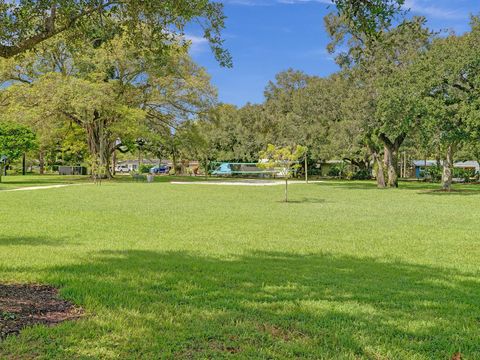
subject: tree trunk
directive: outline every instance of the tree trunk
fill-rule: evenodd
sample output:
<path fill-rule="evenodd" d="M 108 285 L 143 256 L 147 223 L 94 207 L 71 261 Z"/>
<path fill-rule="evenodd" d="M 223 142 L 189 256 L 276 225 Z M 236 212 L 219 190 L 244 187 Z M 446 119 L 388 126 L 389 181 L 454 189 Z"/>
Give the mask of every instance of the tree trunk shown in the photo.
<path fill-rule="evenodd" d="M 386 146 L 385 147 L 385 161 L 387 168 L 387 173 L 388 179 L 387 181 L 388 187 L 394 188 L 398 188 L 398 154 L 393 148 Z"/>
<path fill-rule="evenodd" d="M 42 149 L 40 149 L 39 156 L 39 171 L 40 175 L 44 175 L 45 171 L 45 167 L 44 150 Z"/>
<path fill-rule="evenodd" d="M 172 164 L 174 171 L 173 175 L 178 175 L 177 172 L 177 161 L 176 150 L 177 149 L 173 148 L 172 155 Z"/>
<path fill-rule="evenodd" d="M 23 153 L 22 160 L 22 175 L 26 175 L 26 155 L 27 154 Z"/>
<path fill-rule="evenodd" d="M 453 154 L 454 152 L 453 145 L 449 145 L 447 148 L 446 155 L 446 159 L 443 165 L 442 184 L 442 189 L 445 191 L 451 191 L 451 187 L 453 179 Z"/>
<path fill-rule="evenodd" d="M 308 163 L 307 159 L 308 161 L 306 154 L 305 157 L 304 161 L 305 165 L 305 183 L 308 184 Z"/>
<path fill-rule="evenodd" d="M 285 202 L 288 202 L 288 179 L 289 178 L 285 177 Z"/>
<path fill-rule="evenodd" d="M 108 135 L 105 131 L 105 121 L 97 118 L 96 121 L 86 124 L 85 125 L 88 138 L 87 139 L 89 149 L 91 157 L 92 175 L 93 179 L 102 178 L 112 178 L 112 175 L 110 171 L 110 167 L 111 147 L 108 141 Z"/>
<path fill-rule="evenodd" d="M 377 183 L 377 187 L 380 188 L 385 188 L 385 182 L 383 162 L 379 153 L 379 148 L 376 143 L 372 141 L 371 137 L 369 137 L 368 136 L 366 145 L 373 159 L 375 165 L 376 164 L 377 165 L 376 170 L 375 176 Z"/>
<path fill-rule="evenodd" d="M 380 188 L 384 188 L 386 187 L 384 174 L 384 170 L 383 163 L 381 158 L 377 153 L 373 153 L 373 158 L 377 165 L 376 175 L 377 187 Z"/>
<path fill-rule="evenodd" d="M 385 164 L 387 167 L 388 182 L 387 180 L 388 187 L 397 188 L 398 186 L 398 155 L 400 147 L 405 139 L 406 134 L 401 134 L 395 138 L 393 142 L 383 133 L 379 135 L 379 139 L 381 140 L 384 145 L 385 153 Z"/>
<path fill-rule="evenodd" d="M 114 177 L 116 174 L 116 150 L 114 149 L 112 153 L 112 161 L 111 172 Z"/>

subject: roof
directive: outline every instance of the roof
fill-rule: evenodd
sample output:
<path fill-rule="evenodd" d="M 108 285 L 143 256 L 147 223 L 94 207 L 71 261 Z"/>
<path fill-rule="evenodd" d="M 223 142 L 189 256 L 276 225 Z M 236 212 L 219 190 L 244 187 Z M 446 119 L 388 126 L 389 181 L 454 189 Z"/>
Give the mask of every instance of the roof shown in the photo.
<path fill-rule="evenodd" d="M 133 159 L 135 160 L 121 160 L 117 161 L 117 165 L 130 165 L 128 164 L 134 165 L 138 165 L 139 161 L 138 159 Z M 168 161 L 166 160 L 152 159 L 143 159 L 142 163 L 145 164 L 158 164 L 159 162 L 159 160 L 162 164 Z"/>
<path fill-rule="evenodd" d="M 454 167 L 459 168 L 473 168 L 480 169 L 480 164 L 476 161 L 459 161 L 461 162 L 456 162 L 454 163 Z M 438 165 L 436 160 L 414 160 L 413 163 L 416 167 L 425 167 L 425 165 L 428 167 L 434 166 Z M 441 160 L 439 165 L 443 165 L 443 160 Z"/>
<path fill-rule="evenodd" d="M 323 163 L 325 164 L 337 164 L 344 163 L 344 161 L 342 160 L 328 160 Z"/>
<path fill-rule="evenodd" d="M 474 168 L 479 168 L 479 163 L 476 161 L 465 161 L 461 162 L 457 162 L 453 165 L 456 167 Z"/>
<path fill-rule="evenodd" d="M 413 164 L 418 167 L 422 167 L 426 166 L 429 167 L 437 165 L 437 161 L 435 160 L 413 160 Z"/>

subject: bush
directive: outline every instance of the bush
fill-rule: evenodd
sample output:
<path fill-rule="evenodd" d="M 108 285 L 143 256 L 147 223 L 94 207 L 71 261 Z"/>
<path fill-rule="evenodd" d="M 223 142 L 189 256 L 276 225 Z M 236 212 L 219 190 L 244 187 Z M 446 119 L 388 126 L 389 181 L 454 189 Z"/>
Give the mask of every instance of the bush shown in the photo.
<path fill-rule="evenodd" d="M 332 177 L 336 177 L 340 176 L 340 169 L 337 165 L 333 165 L 328 171 L 327 175 Z"/>
<path fill-rule="evenodd" d="M 443 170 L 442 166 L 434 165 L 424 170 L 424 178 L 431 181 L 432 182 L 438 182 L 441 180 L 442 176 Z"/>
<path fill-rule="evenodd" d="M 144 174 L 149 173 L 151 169 L 153 166 L 151 165 L 141 164 L 139 168 L 139 171 L 137 171 L 141 174 Z"/>
<path fill-rule="evenodd" d="M 327 175 L 333 177 L 337 177 L 341 179 L 345 178 L 346 176 L 348 179 L 347 168 L 347 164 L 344 162 L 333 165 L 331 168 L 330 168 Z"/>
<path fill-rule="evenodd" d="M 465 182 L 470 182 L 475 181 L 475 178 L 476 174 L 474 169 L 470 169 L 454 168 L 453 171 L 453 178 L 457 178 L 461 179 Z"/>
<path fill-rule="evenodd" d="M 371 171 L 370 171 L 367 169 L 361 169 L 354 173 L 352 177 L 352 180 L 369 180 L 372 178 Z"/>

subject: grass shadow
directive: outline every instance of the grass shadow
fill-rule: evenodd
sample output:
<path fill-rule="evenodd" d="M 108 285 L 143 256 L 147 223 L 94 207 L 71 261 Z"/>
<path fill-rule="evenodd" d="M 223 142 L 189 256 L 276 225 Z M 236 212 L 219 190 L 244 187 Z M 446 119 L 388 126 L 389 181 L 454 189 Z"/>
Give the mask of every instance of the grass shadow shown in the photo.
<path fill-rule="evenodd" d="M 69 240 L 62 238 L 52 239 L 44 237 L 12 236 L 8 236 L 0 235 L 0 247 L 5 246 L 62 246 L 68 242 L 69 247 L 71 245 L 76 245 Z"/>
<path fill-rule="evenodd" d="M 446 191 L 439 189 L 435 190 L 423 191 L 418 192 L 419 195 L 424 195 L 445 196 L 471 196 L 480 195 L 480 189 L 455 189 L 450 191 Z"/>
<path fill-rule="evenodd" d="M 90 181 L 90 177 L 68 177 L 62 178 L 61 176 L 49 177 L 42 178 L 41 176 L 29 177 L 28 175 L 23 177 L 17 176 L 14 177 L 15 180 L 10 180 L 8 176 L 2 178 L 2 182 L 0 185 L 41 185 L 64 184 L 69 184 L 73 183 Z"/>
<path fill-rule="evenodd" d="M 315 198 L 309 198 L 303 197 L 305 198 L 297 199 L 289 199 L 288 202 L 286 202 L 284 200 L 280 201 L 276 201 L 279 203 L 294 204 L 301 204 L 305 203 L 316 204 L 321 204 L 326 203 L 326 200 L 325 199 Z"/>
<path fill-rule="evenodd" d="M 99 316 L 76 324 L 75 328 L 43 331 L 47 336 L 34 336 L 34 343 L 28 336 L 6 340 L 3 350 L 6 354 L 24 355 L 21 349 L 41 354 L 49 351 L 52 337 L 60 344 L 57 358 L 78 356 L 85 350 L 76 344 L 87 344 L 92 349 L 102 349 L 115 358 L 216 358 L 234 355 L 243 358 L 353 358 L 360 359 L 383 358 L 407 359 L 414 358 L 451 358 L 455 352 L 460 352 L 467 358 L 479 358 L 480 352 L 477 341 L 480 309 L 480 288 L 477 274 L 466 274 L 444 269 L 398 262 L 383 262 L 370 258 L 323 255 L 299 255 L 277 252 L 257 252 L 231 259 L 195 256 L 185 252 L 161 252 L 128 250 L 92 254 L 91 261 L 84 264 L 55 267 L 43 270 L 43 276 L 50 283 L 64 287 L 61 293 Z"/>

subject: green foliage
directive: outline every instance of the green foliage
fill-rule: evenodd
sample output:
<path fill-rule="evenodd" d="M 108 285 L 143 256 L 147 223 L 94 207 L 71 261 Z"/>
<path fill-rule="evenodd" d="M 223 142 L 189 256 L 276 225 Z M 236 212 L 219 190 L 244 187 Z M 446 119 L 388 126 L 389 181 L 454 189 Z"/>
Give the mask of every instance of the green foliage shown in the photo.
<path fill-rule="evenodd" d="M 389 27 L 396 15 L 402 13 L 402 7 L 406 0 L 374 0 L 368 1 L 346 0 L 331 0 L 336 6 L 339 14 L 346 19 L 349 27 L 354 34 L 360 34 L 374 37 L 378 36 L 379 32 Z"/>
<path fill-rule="evenodd" d="M 371 170 L 365 169 L 360 169 L 353 173 L 352 180 L 369 180 L 373 177 L 372 176 Z"/>
<path fill-rule="evenodd" d="M 438 182 L 442 179 L 442 175 L 443 167 L 441 166 L 435 165 L 426 168 L 423 170 L 424 178 L 433 182 Z"/>
<path fill-rule="evenodd" d="M 42 151 L 57 147 L 60 142 L 62 147 L 74 148 L 79 152 L 83 149 L 69 140 L 63 129 L 68 128 L 84 131 L 84 145 L 88 147 L 89 156 L 81 156 L 89 160 L 94 171 L 109 177 L 110 160 L 119 143 L 133 151 L 135 139 L 144 138 L 148 140 L 148 150 L 160 157 L 165 153 L 178 152 L 178 145 L 187 143 L 171 131 L 171 127 L 193 116 L 200 118 L 206 116 L 215 103 L 216 94 L 204 69 L 195 64 L 177 41 L 176 48 L 158 58 L 131 43 L 127 35 L 113 37 L 97 46 L 81 42 L 68 42 L 63 37 L 42 43 L 41 51 L 28 54 L 20 65 L 5 63 L 5 79 L 16 80 L 13 85 L 4 90 L 5 95 L 15 99 L 7 107 L 9 116 L 19 122 L 26 122 L 35 126 L 35 130 L 40 134 Z M 19 75 L 28 80 L 29 86 L 18 80 Z M 62 141 L 55 140 L 59 133 Z"/>
<path fill-rule="evenodd" d="M 457 178 L 462 180 L 463 182 L 467 183 L 472 182 L 476 180 L 476 171 L 473 169 L 454 168 L 453 171 L 453 178 Z"/>
<path fill-rule="evenodd" d="M 139 167 L 138 172 L 141 174 L 146 174 L 150 172 L 150 170 L 153 166 L 152 165 L 142 164 Z"/>
<path fill-rule="evenodd" d="M 292 146 L 278 147 L 269 143 L 265 151 L 260 152 L 259 157 L 259 166 L 268 169 L 279 169 L 281 175 L 287 179 L 292 177 L 296 170 L 300 168 L 301 164 L 299 162 L 304 156 L 306 152 L 306 148 L 300 145 Z"/>
<path fill-rule="evenodd" d="M 4 171 L 4 167 L 6 164 L 10 164 L 20 158 L 24 154 L 34 149 L 37 146 L 35 134 L 27 127 L 12 123 L 0 122 L 0 157 L 4 157 L 4 161 L 0 161 L 0 183 L 2 180 L 2 176 Z"/>
<path fill-rule="evenodd" d="M 20 125 L 9 123 L 0 123 L 0 155 L 5 155 L 10 163 L 18 159 L 25 153 L 33 149 L 36 145 L 36 138 L 34 133 L 28 128 Z"/>
<path fill-rule="evenodd" d="M 56 1 L 52 0 L 36 0 L 18 1 L 0 0 L 0 57 L 10 57 L 20 54 L 57 35 L 63 33 L 73 41 L 78 37 L 89 36 L 89 42 L 97 43 L 103 37 L 115 34 L 126 34 L 130 42 L 143 49 L 147 49 L 157 54 L 168 52 L 170 45 L 180 39 L 188 23 L 195 22 L 204 30 L 204 36 L 209 42 L 215 58 L 224 66 L 231 66 L 231 56 L 223 47 L 223 42 L 220 33 L 224 26 L 225 17 L 222 4 L 205 0 L 167 0 L 157 1 L 85 0 L 81 1 L 71 0 Z M 183 40 L 183 45 L 188 47 L 188 40 Z"/>
<path fill-rule="evenodd" d="M 341 166 L 334 164 L 336 165 L 331 166 L 328 171 L 327 174 L 327 176 L 334 177 L 340 177 L 342 173 L 342 169 Z"/>

